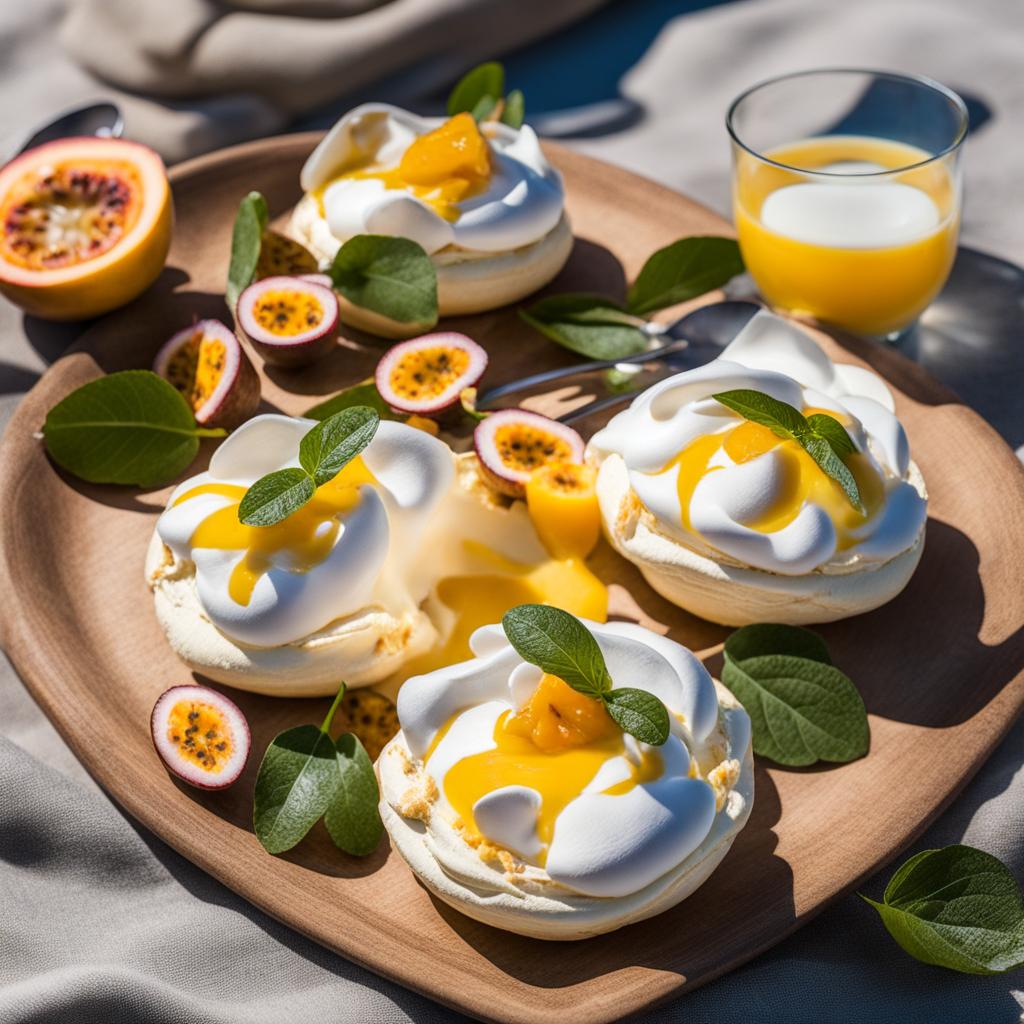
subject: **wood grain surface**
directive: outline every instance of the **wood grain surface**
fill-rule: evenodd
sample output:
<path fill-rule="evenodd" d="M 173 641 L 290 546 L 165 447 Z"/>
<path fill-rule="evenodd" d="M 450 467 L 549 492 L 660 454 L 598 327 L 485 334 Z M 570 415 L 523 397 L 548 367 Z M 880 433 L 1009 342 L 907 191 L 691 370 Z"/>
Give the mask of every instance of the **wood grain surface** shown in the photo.
<path fill-rule="evenodd" d="M 195 791 L 169 778 L 152 749 L 147 722 L 154 700 L 169 685 L 191 681 L 164 641 L 143 577 L 144 550 L 169 489 L 151 493 L 82 484 L 53 468 L 34 435 L 51 404 L 101 372 L 149 365 L 159 344 L 195 317 L 228 317 L 222 297 L 233 216 L 242 195 L 253 187 L 266 194 L 273 216 L 282 216 L 299 196 L 298 170 L 318 136 L 299 135 L 245 145 L 183 164 L 172 173 L 177 221 L 169 265 L 156 285 L 136 303 L 94 324 L 73 352 L 55 364 L 18 408 L 0 450 L 0 576 L 3 640 L 26 685 L 93 776 L 131 814 L 182 854 L 269 914 L 356 962 L 465 1012 L 490 1020 L 597 1024 L 652 1005 L 722 974 L 768 948 L 895 856 L 945 807 L 999 741 L 1024 703 L 1024 471 L 994 431 L 916 366 L 868 342 L 827 340 L 828 349 L 842 361 L 868 363 L 888 379 L 931 494 L 926 548 L 919 570 L 903 595 L 881 610 L 821 629 L 838 664 L 857 683 L 871 715 L 870 755 L 847 766 L 794 771 L 758 764 L 753 816 L 720 867 L 696 894 L 666 915 L 596 939 L 555 945 L 513 936 L 474 922 L 431 899 L 386 844 L 366 860 L 350 859 L 334 848 L 320 825 L 297 849 L 278 859 L 265 854 L 251 831 L 251 791 L 262 750 L 279 729 L 320 719 L 327 701 L 278 700 L 229 691 L 249 717 L 255 741 L 249 767 L 235 787 L 217 794 Z M 618 169 L 551 146 L 565 177 L 577 240 L 572 260 L 552 289 L 622 292 L 652 250 L 685 234 L 730 231 L 721 219 L 678 194 Z M 263 379 L 264 409 L 295 413 L 372 371 L 383 343 L 352 332 L 329 360 L 302 372 L 270 371 Z M 511 309 L 449 322 L 480 340 L 492 355 L 485 384 L 574 359 L 521 324 Z M 598 570 L 612 580 L 618 608 L 632 604 L 718 668 L 723 629 L 688 616 L 656 597 L 630 567 L 604 547 L 596 555 Z M 113 717 L 117 733 L 96 728 Z M 208 446 L 191 472 L 204 468 Z"/>

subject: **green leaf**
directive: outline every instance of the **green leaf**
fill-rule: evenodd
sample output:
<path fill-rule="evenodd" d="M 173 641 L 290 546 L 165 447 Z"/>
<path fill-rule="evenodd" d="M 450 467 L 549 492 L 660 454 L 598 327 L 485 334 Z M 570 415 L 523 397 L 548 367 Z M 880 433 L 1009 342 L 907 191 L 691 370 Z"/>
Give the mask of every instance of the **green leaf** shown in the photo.
<path fill-rule="evenodd" d="M 845 458 L 855 453 L 856 447 L 842 424 L 835 418 L 827 414 L 817 413 L 807 417 L 807 422 L 813 432 L 818 436 L 826 440 L 838 457 Z"/>
<path fill-rule="evenodd" d="M 754 624 L 737 629 L 726 639 L 724 647 L 725 655 L 733 661 L 739 663 L 751 657 L 767 654 L 785 655 L 807 659 L 831 666 L 832 660 L 824 640 L 816 633 L 802 627 L 780 624 Z"/>
<path fill-rule="evenodd" d="M 863 701 L 850 679 L 833 666 L 813 660 L 781 654 L 765 654 L 734 662 L 727 654 L 721 679 L 742 704 L 751 717 L 754 752 L 787 766 L 806 766 L 819 760 L 844 763 L 865 755 L 869 746 L 869 727 Z"/>
<path fill-rule="evenodd" d="M 335 477 L 340 471 L 369 445 L 375 435 L 380 419 L 376 411 L 366 406 L 355 406 L 341 411 L 320 422 L 303 436 L 299 449 L 299 462 L 317 486 L 321 486 Z"/>
<path fill-rule="evenodd" d="M 583 293 L 568 293 L 548 297 L 519 312 L 520 317 L 529 325 L 550 339 L 576 353 L 598 360 L 621 358 L 644 351 L 650 344 L 648 336 L 642 329 L 644 321 L 622 309 L 618 304 L 602 296 Z"/>
<path fill-rule="evenodd" d="M 405 417 L 394 412 L 379 393 L 373 378 L 369 378 L 313 406 L 304 413 L 304 417 L 321 421 L 345 409 L 357 406 L 366 406 L 374 410 L 382 420 L 404 420 Z"/>
<path fill-rule="evenodd" d="M 611 680 L 603 656 L 595 638 L 582 622 L 572 615 L 558 608 L 536 604 L 524 604 L 511 609 L 503 616 L 502 625 L 509 642 L 524 660 L 540 667 L 544 672 L 559 677 L 574 689 L 589 696 L 598 697 L 611 689 Z"/>
<path fill-rule="evenodd" d="M 714 399 L 750 421 L 763 425 L 782 438 L 796 440 L 810 432 L 810 428 L 807 421 L 799 411 L 792 406 L 763 392 L 752 389 L 737 389 L 713 394 Z"/>
<path fill-rule="evenodd" d="M 325 815 L 325 826 L 336 846 L 354 856 L 368 855 L 377 848 L 383 831 L 383 826 L 378 809 L 379 795 L 377 780 L 372 763 L 361 742 L 354 734 L 346 733 L 340 736 L 335 743 L 339 781 Z"/>
<path fill-rule="evenodd" d="M 236 308 L 240 294 L 254 279 L 261 249 L 263 236 L 269 220 L 268 205 L 260 192 L 252 191 L 241 201 L 233 228 L 231 251 L 226 292 L 227 303 L 233 313 Z"/>
<path fill-rule="evenodd" d="M 478 123 L 483 121 L 490 117 L 498 105 L 499 100 L 491 96 L 485 96 L 480 98 L 471 111 L 473 117 Z"/>
<path fill-rule="evenodd" d="M 505 103 L 500 120 L 505 124 L 517 130 L 521 127 L 525 119 L 525 99 L 521 90 L 516 89 L 511 91 L 505 98 Z"/>
<path fill-rule="evenodd" d="M 657 746 L 664 744 L 668 739 L 670 728 L 668 711 L 660 699 L 648 691 L 632 688 L 616 688 L 604 695 L 605 705 L 610 716 L 623 730 L 642 742 Z"/>
<path fill-rule="evenodd" d="M 657 251 L 648 259 L 628 294 L 627 306 L 631 312 L 645 315 L 691 299 L 722 286 L 735 276 L 743 272 L 744 266 L 738 245 L 734 239 L 711 236 L 696 236 L 682 239 Z"/>
<path fill-rule="evenodd" d="M 856 481 L 852 473 L 825 438 L 817 436 L 799 438 L 799 442 L 826 475 L 838 483 L 851 505 L 863 516 L 866 511 L 862 501 Z"/>
<path fill-rule="evenodd" d="M 497 62 L 487 62 L 472 69 L 460 79 L 452 91 L 447 102 L 447 112 L 449 117 L 462 112 L 473 112 L 482 99 L 489 98 L 496 102 L 504 96 L 504 82 L 505 78 L 503 66 Z"/>
<path fill-rule="evenodd" d="M 287 730 L 276 737 L 267 749 L 260 766 L 255 786 L 253 822 L 256 836 L 269 853 L 278 854 L 293 848 L 327 810 L 334 798 L 339 781 L 335 744 L 325 732 L 313 725 L 304 725 Z"/>
<path fill-rule="evenodd" d="M 78 388 L 49 410 L 42 431 L 47 450 L 55 462 L 69 472 L 89 482 L 158 487 L 176 478 L 192 463 L 198 451 L 200 437 L 224 437 L 225 430 L 198 428 L 191 410 L 182 395 L 165 380 L 149 370 L 128 370 L 101 377 Z"/>
<path fill-rule="evenodd" d="M 377 235 L 357 235 L 343 244 L 336 255 L 329 272 L 336 289 L 353 304 L 373 311 L 401 323 L 418 324 L 425 330 L 437 323 L 438 314 L 436 269 L 422 247 L 410 239 Z"/>
<path fill-rule="evenodd" d="M 967 973 L 984 975 L 1004 972 L 1024 965 L 1024 903 L 1021 890 L 1006 866 L 986 852 L 961 844 L 923 852 L 909 859 L 895 872 L 886 889 L 882 903 L 862 897 L 877 910 L 889 932 L 901 947 L 919 961 Z"/>
<path fill-rule="evenodd" d="M 283 520 L 307 503 L 314 495 L 316 488 L 313 478 L 302 468 L 285 468 L 262 477 L 249 487 L 239 504 L 238 517 L 243 524 L 256 527 L 271 526 Z"/>

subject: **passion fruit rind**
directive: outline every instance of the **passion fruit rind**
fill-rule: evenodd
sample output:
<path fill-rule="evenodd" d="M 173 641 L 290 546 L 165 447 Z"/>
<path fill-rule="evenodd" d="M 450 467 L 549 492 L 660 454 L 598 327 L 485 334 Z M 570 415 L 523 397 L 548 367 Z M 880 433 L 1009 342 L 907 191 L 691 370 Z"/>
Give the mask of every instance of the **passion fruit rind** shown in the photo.
<path fill-rule="evenodd" d="M 154 362 L 154 371 L 174 386 L 185 397 L 200 426 L 233 429 L 254 415 L 259 405 L 261 390 L 259 376 L 234 333 L 220 321 L 209 319 L 199 321 L 175 334 L 160 349 Z"/>
<path fill-rule="evenodd" d="M 454 332 L 436 332 L 395 344 L 379 362 L 375 374 L 377 390 L 392 409 L 405 414 L 435 417 L 457 406 L 463 391 L 474 386 L 482 376 L 488 364 L 488 353 L 468 336 Z"/>
<path fill-rule="evenodd" d="M 306 277 L 274 276 L 257 281 L 243 291 L 238 302 L 236 320 L 243 335 L 268 364 L 285 368 L 295 368 L 307 365 L 331 353 L 335 347 L 339 329 L 338 302 L 334 290 Z"/>
<path fill-rule="evenodd" d="M 474 446 L 484 478 L 498 491 L 513 498 L 525 496 L 527 483 L 536 470 L 551 463 L 583 463 L 585 446 L 582 437 L 570 427 L 540 414 L 521 409 L 508 409 L 492 413 L 478 424 L 474 432 Z"/>
<path fill-rule="evenodd" d="M 219 692 L 201 685 L 183 685 L 169 688 L 156 700 L 151 717 L 151 734 L 156 751 L 170 772 L 193 786 L 209 790 L 226 788 L 238 779 L 247 761 L 251 744 L 250 729 L 245 716 L 235 703 Z"/>

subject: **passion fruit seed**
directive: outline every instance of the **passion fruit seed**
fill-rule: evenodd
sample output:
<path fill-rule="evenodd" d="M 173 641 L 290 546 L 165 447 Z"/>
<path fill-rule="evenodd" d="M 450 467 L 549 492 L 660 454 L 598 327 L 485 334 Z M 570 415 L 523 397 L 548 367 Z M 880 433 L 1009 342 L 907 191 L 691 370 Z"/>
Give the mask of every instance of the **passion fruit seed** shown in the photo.
<path fill-rule="evenodd" d="M 497 427 L 493 435 L 493 442 L 499 458 L 503 464 L 514 471 L 528 473 L 553 461 L 567 461 L 572 458 L 573 452 L 571 447 L 564 439 L 528 424 L 513 423 Z"/>
<path fill-rule="evenodd" d="M 195 413 L 208 401 L 219 382 L 226 366 L 226 347 L 220 339 L 208 337 L 199 327 L 191 337 L 168 361 L 165 368 L 166 379 L 182 394 Z"/>
<path fill-rule="evenodd" d="M 234 753 L 234 744 L 230 727 L 219 710 L 211 705 L 194 701 L 181 700 L 175 703 L 168 713 L 167 738 L 185 761 L 214 774 L 221 772 Z"/>
<path fill-rule="evenodd" d="M 371 760 L 376 760 L 384 746 L 400 730 L 395 704 L 386 697 L 372 690 L 361 688 L 346 692 L 339 709 L 337 719 L 343 730 L 355 733 L 363 744 Z"/>
<path fill-rule="evenodd" d="M 255 273 L 256 280 L 274 276 L 297 276 L 316 272 L 318 268 L 317 259 L 304 246 L 289 237 L 274 231 L 266 231 L 263 236 Z"/>
<path fill-rule="evenodd" d="M 101 256 L 115 246 L 136 221 L 138 210 L 132 200 L 141 186 L 128 166 L 107 167 L 103 172 L 67 163 L 27 174 L 12 190 L 13 203 L 6 210 L 3 220 L 2 254 L 10 262 L 31 270 L 48 270 L 77 265 Z"/>
<path fill-rule="evenodd" d="M 453 382 L 465 374 L 470 364 L 470 354 L 462 349 L 439 346 L 435 348 L 412 350 L 403 355 L 389 374 L 389 383 L 395 394 L 408 401 L 419 402 L 437 397 L 449 388 Z"/>
<path fill-rule="evenodd" d="M 251 312 L 256 324 L 265 331 L 280 337 L 291 337 L 314 329 L 320 325 L 324 317 L 324 310 L 317 297 L 313 293 L 297 290 L 274 290 L 263 293 L 253 304 Z"/>

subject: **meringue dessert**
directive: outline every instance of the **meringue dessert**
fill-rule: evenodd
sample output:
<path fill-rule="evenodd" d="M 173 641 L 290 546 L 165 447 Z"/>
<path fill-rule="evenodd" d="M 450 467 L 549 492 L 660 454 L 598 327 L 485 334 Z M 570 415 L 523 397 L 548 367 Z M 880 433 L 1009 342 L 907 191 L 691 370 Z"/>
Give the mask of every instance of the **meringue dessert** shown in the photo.
<path fill-rule="evenodd" d="M 564 210 L 564 192 L 561 177 L 543 155 L 536 134 L 527 124 L 518 129 L 496 122 L 477 123 L 468 112 L 446 119 L 421 117 L 388 104 L 367 103 L 341 117 L 302 167 L 300 182 L 305 195 L 293 212 L 289 232 L 327 266 L 345 241 L 359 234 L 401 236 L 417 242 L 429 254 L 437 270 L 439 314 L 443 316 L 477 313 L 516 301 L 548 283 L 565 264 L 574 241 Z M 343 302 L 343 314 L 352 324 L 387 336 L 402 336 L 403 327 L 375 312 Z"/>
<path fill-rule="evenodd" d="M 482 481 L 473 454 L 458 456 L 442 441 L 405 423 L 382 421 L 368 447 L 296 512 L 274 526 L 250 527 L 239 522 L 238 506 L 249 485 L 270 472 L 298 465 L 299 442 L 315 421 L 271 414 L 254 417 L 227 438 L 212 455 L 208 470 L 178 485 L 157 523 L 145 564 L 158 619 L 176 653 L 197 673 L 242 689 L 280 696 L 319 696 L 333 693 L 342 679 L 352 688 L 379 682 L 401 670 L 421 672 L 468 657 L 468 637 L 478 625 L 498 619 L 512 605 L 532 601 L 557 604 L 579 614 L 603 620 L 607 613 L 607 590 L 579 557 L 549 556 L 523 503 L 499 498 Z"/>
<path fill-rule="evenodd" d="M 600 702 L 524 660 L 510 644 L 501 625 L 485 625 L 472 636 L 473 659 L 407 681 L 398 694 L 399 731 L 378 760 L 382 817 L 394 846 L 429 892 L 463 913 L 495 927 L 537 938 L 569 940 L 600 934 L 667 910 L 691 894 L 718 865 L 747 819 L 754 801 L 750 722 L 746 712 L 689 651 L 677 643 L 631 623 L 585 624 L 597 641 L 614 685 L 643 689 L 659 698 L 669 712 L 669 737 L 661 747 L 641 743 L 618 727 Z"/>
<path fill-rule="evenodd" d="M 725 626 L 767 622 L 806 624 L 832 621 L 874 609 L 900 594 L 915 570 L 923 551 L 927 506 L 925 483 L 913 460 L 889 390 L 879 377 L 865 368 L 833 363 L 805 331 L 780 318 L 761 310 L 715 361 L 652 385 L 591 439 L 587 458 L 599 466 L 597 487 L 605 534 L 618 552 L 637 566 L 653 589 L 679 607 Z M 799 444 L 737 414 L 711 396 L 735 389 L 754 389 L 810 415 L 827 414 L 843 425 L 856 450 L 845 461 L 863 500 L 863 514 Z"/>

